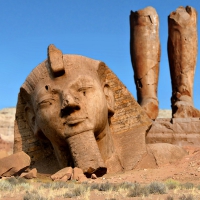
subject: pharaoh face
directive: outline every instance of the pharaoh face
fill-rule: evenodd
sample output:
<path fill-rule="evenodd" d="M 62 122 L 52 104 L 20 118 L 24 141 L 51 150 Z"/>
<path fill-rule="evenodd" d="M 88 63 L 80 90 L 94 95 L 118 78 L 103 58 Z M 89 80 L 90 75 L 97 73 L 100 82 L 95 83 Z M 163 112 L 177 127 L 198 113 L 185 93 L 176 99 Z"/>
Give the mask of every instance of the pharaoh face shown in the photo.
<path fill-rule="evenodd" d="M 38 83 L 32 96 L 32 102 L 34 109 L 35 116 L 34 123 L 37 128 L 35 129 L 40 129 L 48 139 L 55 142 L 55 140 L 64 140 L 70 137 L 80 133 L 92 130 L 97 137 L 105 128 L 108 124 L 108 105 L 107 99 L 105 93 L 107 90 L 107 86 L 102 86 L 99 80 L 98 74 L 90 69 L 85 68 L 83 69 L 76 69 L 72 70 L 67 74 L 45 82 L 41 81 Z"/>

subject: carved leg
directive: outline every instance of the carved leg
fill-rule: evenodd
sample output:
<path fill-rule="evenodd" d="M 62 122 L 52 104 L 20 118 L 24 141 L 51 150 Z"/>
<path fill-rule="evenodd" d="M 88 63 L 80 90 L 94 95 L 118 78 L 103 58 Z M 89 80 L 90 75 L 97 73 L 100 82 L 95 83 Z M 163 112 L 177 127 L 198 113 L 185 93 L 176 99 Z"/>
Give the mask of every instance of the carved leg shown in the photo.
<path fill-rule="evenodd" d="M 100 176 L 106 173 L 107 169 L 101 156 L 97 143 L 95 139 L 94 134 L 92 131 L 88 131 L 73 136 L 67 139 L 69 146 L 74 162 L 75 167 L 78 167 L 82 169 L 85 174 L 90 174 L 94 173 L 98 176 Z"/>
<path fill-rule="evenodd" d="M 158 16 L 154 8 L 150 7 L 135 12 L 131 12 L 130 19 L 131 34 L 130 37 L 130 48 L 132 64 L 134 72 L 134 78 L 136 86 L 137 92 L 137 96 L 138 102 L 146 112 L 148 116 L 152 119 L 156 119 L 159 110 L 158 106 L 157 91 L 158 78 L 159 72 L 160 52 L 159 29 L 158 31 L 159 25 L 159 21 Z"/>
<path fill-rule="evenodd" d="M 172 84 L 172 94 L 171 101 L 172 111 L 172 115 L 174 118 L 181 117 L 200 117 L 200 113 L 199 110 L 195 109 L 193 103 L 193 85 L 195 69 L 196 65 L 197 53 L 197 29 L 196 25 L 197 19 L 197 14 L 195 9 L 191 7 L 187 6 L 186 8 L 180 6 L 176 11 L 171 13 L 168 18 L 168 27 L 169 31 L 168 40 L 168 55 L 170 67 L 171 80 Z"/>

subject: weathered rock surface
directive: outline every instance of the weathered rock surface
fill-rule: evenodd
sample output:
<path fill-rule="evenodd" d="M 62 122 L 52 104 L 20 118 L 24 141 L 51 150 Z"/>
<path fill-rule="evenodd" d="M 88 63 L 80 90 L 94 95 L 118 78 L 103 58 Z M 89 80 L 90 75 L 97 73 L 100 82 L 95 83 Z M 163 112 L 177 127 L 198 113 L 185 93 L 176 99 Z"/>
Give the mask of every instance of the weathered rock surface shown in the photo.
<path fill-rule="evenodd" d="M 54 180 L 62 180 L 63 178 L 67 180 L 71 179 L 73 176 L 73 171 L 72 167 L 67 167 L 65 168 L 64 168 L 60 170 L 51 176 L 51 179 Z"/>
<path fill-rule="evenodd" d="M 155 159 L 157 165 L 160 167 L 164 165 L 169 164 L 175 163 L 186 155 L 187 155 L 187 152 L 182 148 L 178 146 L 166 143 L 158 143 L 154 144 L 149 144 L 148 147 L 149 153 L 150 151 L 153 155 Z"/>
<path fill-rule="evenodd" d="M 1 159 L 0 160 L 0 176 L 4 177 L 5 176 L 7 177 L 20 174 L 27 168 L 30 166 L 30 162 L 31 162 L 30 158 L 27 154 L 22 151 L 17 153 L 16 153 L 9 156 L 5 157 Z"/>
<path fill-rule="evenodd" d="M 1 110 L 0 111 L 0 138 L 4 141 L 8 143 L 13 143 L 14 141 L 14 124 L 16 108 L 5 108 Z"/>
<path fill-rule="evenodd" d="M 172 95 L 171 99 L 172 111 L 173 117 L 177 118 L 181 118 L 200 117 L 200 113 L 199 110 L 195 109 L 193 103 L 193 87 L 195 70 L 196 66 L 197 54 L 197 13 L 195 9 L 189 6 L 185 8 L 181 6 L 175 11 L 170 14 L 168 18 L 168 27 L 169 31 L 168 40 L 168 54 L 170 67 L 170 71 L 172 84 Z"/>
<path fill-rule="evenodd" d="M 54 181 L 63 181 L 65 182 L 69 180 L 75 180 L 80 182 L 88 180 L 87 179 L 87 178 L 84 174 L 82 169 L 80 168 L 75 167 L 74 169 L 71 167 L 68 167 L 64 168 L 60 170 L 51 176 L 51 179 Z"/>
<path fill-rule="evenodd" d="M 152 7 L 146 7 L 145 9 L 134 12 L 131 11 L 130 20 L 131 33 L 130 38 L 130 47 L 132 64 L 134 71 L 134 78 L 136 86 L 137 92 L 137 98 L 138 102 L 142 107 L 151 119 L 156 119 L 158 112 L 158 108 L 157 89 L 159 69 L 160 55 L 160 51 L 159 28 L 159 19 L 155 9 Z"/>
<path fill-rule="evenodd" d="M 182 146 L 191 145 L 195 146 L 199 146 L 200 142 L 200 119 L 198 118 L 170 118 L 166 119 L 162 118 L 164 119 L 156 119 L 152 124 L 152 126 L 147 134 L 146 141 L 148 143 L 167 143 L 174 144 Z"/>
<path fill-rule="evenodd" d="M 38 169 L 34 168 L 33 169 L 27 172 L 24 172 L 19 176 L 27 179 L 37 178 L 37 170 Z"/>
<path fill-rule="evenodd" d="M 164 110 L 159 110 L 159 113 L 157 118 L 171 118 L 172 116 L 172 110 L 162 109 Z"/>
<path fill-rule="evenodd" d="M 17 106 L 15 126 L 15 136 L 14 153 L 23 150 L 37 163 L 41 159 L 41 164 L 46 166 L 44 163 L 47 158 L 55 155 L 61 168 L 69 166 L 81 167 L 84 173 L 90 176 L 94 173 L 98 176 L 103 175 L 106 171 L 113 172 L 121 171 L 122 167 L 119 157 L 124 158 L 117 153 L 131 152 L 126 147 L 138 146 L 137 157 L 135 153 L 129 154 L 129 159 L 135 162 L 127 163 L 127 169 L 133 169 L 137 162 L 133 159 L 140 159 L 147 149 L 144 148 L 146 131 L 151 124 L 151 120 L 123 84 L 109 68 L 102 62 L 81 56 L 75 55 L 70 55 L 54 54 L 48 53 L 50 57 L 55 55 L 60 57 L 64 64 L 64 73 L 58 73 L 54 59 L 49 59 L 40 64 L 32 71 L 20 89 Z M 127 137 L 126 143 L 114 141 L 115 136 L 122 139 L 124 133 L 130 133 Z M 131 137 L 131 130 L 135 129 L 143 131 L 135 133 L 136 137 Z M 141 146 L 137 145 L 138 140 L 141 140 L 142 150 L 140 150 Z M 38 171 L 44 171 L 37 167 Z M 117 150 L 126 148 L 126 150 Z"/>

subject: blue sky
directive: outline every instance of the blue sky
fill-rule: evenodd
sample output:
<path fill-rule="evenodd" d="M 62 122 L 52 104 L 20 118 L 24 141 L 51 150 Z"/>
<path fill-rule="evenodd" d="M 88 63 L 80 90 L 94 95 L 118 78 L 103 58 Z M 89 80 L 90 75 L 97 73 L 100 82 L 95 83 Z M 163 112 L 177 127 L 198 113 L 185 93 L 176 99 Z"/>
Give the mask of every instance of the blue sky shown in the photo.
<path fill-rule="evenodd" d="M 129 15 L 131 10 L 135 11 L 144 8 L 148 6 L 152 6 L 156 9 L 160 19 L 161 58 L 158 91 L 158 96 L 161 109 L 170 109 L 171 85 L 168 62 L 167 51 L 167 45 L 168 29 L 167 18 L 170 13 L 180 6 L 193 6 L 200 13 L 200 0 L 170 0 L 166 1 L 156 0 L 124 0 L 99 0 L 95 1 L 89 0 L 76 0 L 72 1 L 68 0 L 36 0 L 32 1 L 22 0 L 0 0 L 0 25 L 1 29 L 0 38 L 0 109 L 7 107 L 11 107 L 16 106 L 19 89 L 28 75 L 34 67 L 47 58 L 47 45 L 54 44 L 65 54 L 77 54 L 82 55 L 105 62 L 114 72 L 127 87 L 136 99 L 136 91 L 133 79 L 133 72 L 130 58 L 129 45 L 130 36 L 129 19 Z M 194 104 L 200 110 L 200 54 L 199 52 L 194 85 Z M 200 27 L 199 21 L 198 28 Z"/>

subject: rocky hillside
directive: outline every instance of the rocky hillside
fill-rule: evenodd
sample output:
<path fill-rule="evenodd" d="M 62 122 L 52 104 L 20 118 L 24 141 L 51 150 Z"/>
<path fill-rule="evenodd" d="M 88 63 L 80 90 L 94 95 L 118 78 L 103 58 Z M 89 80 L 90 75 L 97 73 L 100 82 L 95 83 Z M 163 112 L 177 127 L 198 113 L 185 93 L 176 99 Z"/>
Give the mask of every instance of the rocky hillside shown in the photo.
<path fill-rule="evenodd" d="M 13 132 L 14 134 L 14 122 L 16 109 L 14 108 L 6 108 L 1 110 L 0 111 L 0 138 L 4 141 L 8 142 L 12 142 L 13 143 L 14 136 Z"/>
<path fill-rule="evenodd" d="M 165 109 L 163 110 L 159 110 L 159 113 L 157 118 L 171 118 L 172 116 L 172 110 L 169 110 Z"/>

